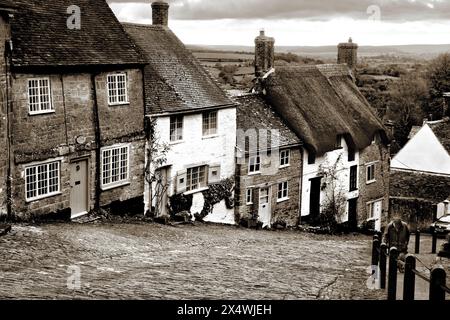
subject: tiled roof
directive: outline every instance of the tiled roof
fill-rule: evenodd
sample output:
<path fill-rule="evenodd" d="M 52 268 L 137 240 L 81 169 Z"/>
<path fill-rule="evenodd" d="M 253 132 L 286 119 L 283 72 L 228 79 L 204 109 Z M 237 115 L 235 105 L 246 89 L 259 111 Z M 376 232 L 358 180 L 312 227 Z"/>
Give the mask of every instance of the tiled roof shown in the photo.
<path fill-rule="evenodd" d="M 411 198 L 428 201 L 435 203 L 439 203 L 449 198 L 450 194 L 450 177 L 406 171 L 392 170 L 390 177 L 391 182 L 390 183 L 391 197 Z"/>
<path fill-rule="evenodd" d="M 14 67 L 82 66 L 99 65 L 116 65 L 143 64 L 144 62 L 135 45 L 127 35 L 111 10 L 105 0 L 13 0 L 19 8 L 11 20 L 11 29 L 13 45 L 12 61 Z M 67 13 L 69 7 L 75 4 L 81 9 L 81 29 L 70 30 L 67 25 L 67 19 L 72 15 Z"/>
<path fill-rule="evenodd" d="M 145 70 L 145 83 L 147 103 L 147 114 L 160 114 L 234 105 L 230 99 L 211 76 L 200 64 L 192 54 L 168 27 L 156 25 L 123 24 L 125 29 L 138 45 L 149 64 Z"/>
<path fill-rule="evenodd" d="M 273 75 L 268 78 L 265 85 L 268 100 L 271 104 L 283 117 L 289 125 L 304 142 L 307 148 L 320 155 L 336 149 L 336 137 L 341 134 L 346 138 L 348 143 L 360 150 L 370 145 L 376 132 L 380 133 L 385 143 L 389 140 L 384 126 L 371 107 L 354 83 L 348 68 L 344 65 L 320 65 L 316 66 L 294 66 L 278 67 Z"/>
<path fill-rule="evenodd" d="M 298 145 L 302 142 L 289 128 L 280 116 L 265 100 L 262 96 L 254 94 L 237 97 L 236 100 L 238 102 L 237 113 L 237 129 L 240 130 L 247 131 L 248 134 L 252 132 L 248 130 L 253 130 L 258 134 L 259 130 L 278 130 L 279 134 L 279 142 L 278 147 Z"/>
<path fill-rule="evenodd" d="M 433 122 L 429 122 L 428 124 L 434 133 L 446 150 L 450 153 L 450 119 L 446 117 L 446 119 L 439 121 Z"/>

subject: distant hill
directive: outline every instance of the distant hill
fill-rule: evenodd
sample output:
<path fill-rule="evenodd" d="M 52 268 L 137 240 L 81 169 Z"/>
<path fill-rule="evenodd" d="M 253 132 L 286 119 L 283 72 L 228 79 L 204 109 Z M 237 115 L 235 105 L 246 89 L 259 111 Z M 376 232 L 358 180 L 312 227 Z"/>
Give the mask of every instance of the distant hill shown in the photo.
<path fill-rule="evenodd" d="M 360 57 L 390 56 L 394 56 L 402 58 L 422 59 L 427 60 L 435 58 L 438 55 L 442 53 L 450 52 L 450 44 L 445 44 L 441 45 L 409 45 L 387 46 L 361 46 L 358 52 Z M 291 52 L 302 56 L 325 60 L 335 59 L 337 54 L 337 46 L 320 46 L 316 47 L 306 46 L 277 46 L 276 49 L 279 52 Z M 247 53 L 251 54 L 255 48 L 248 46 L 232 46 L 218 45 L 214 46 L 208 45 L 190 45 L 189 48 L 193 51 L 214 51 Z"/>

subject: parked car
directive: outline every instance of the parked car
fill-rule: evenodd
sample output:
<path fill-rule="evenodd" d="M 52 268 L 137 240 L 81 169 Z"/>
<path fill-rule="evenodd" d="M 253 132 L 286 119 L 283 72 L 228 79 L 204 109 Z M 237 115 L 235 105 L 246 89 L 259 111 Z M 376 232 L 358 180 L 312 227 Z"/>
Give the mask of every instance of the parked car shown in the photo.
<path fill-rule="evenodd" d="M 435 222 L 431 224 L 430 228 L 435 230 L 437 234 L 443 235 L 448 234 L 450 233 L 450 214 L 447 214 L 442 217 Z"/>

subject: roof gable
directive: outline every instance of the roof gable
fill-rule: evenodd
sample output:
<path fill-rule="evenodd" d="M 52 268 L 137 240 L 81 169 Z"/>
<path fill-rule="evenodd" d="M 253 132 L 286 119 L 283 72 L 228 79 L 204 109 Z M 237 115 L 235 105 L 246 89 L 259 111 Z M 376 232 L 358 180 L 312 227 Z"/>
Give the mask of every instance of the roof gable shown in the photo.
<path fill-rule="evenodd" d="M 144 61 L 138 52 L 135 45 L 127 35 L 111 10 L 105 0 L 78 0 L 75 4 L 81 8 L 81 30 L 70 30 L 67 26 L 67 19 L 71 16 L 67 12 L 68 8 L 75 3 L 71 0 L 13 0 L 19 8 L 10 22 L 13 45 L 12 59 L 13 67 L 31 67 L 66 66 L 143 64 Z"/>
<path fill-rule="evenodd" d="M 168 27 L 157 25 L 122 24 L 125 29 L 138 45 L 149 64 L 145 70 L 145 80 L 147 113 L 154 114 L 159 114 L 197 110 L 215 107 L 229 106 L 234 104 L 211 76 L 200 64 L 193 55 Z"/>
<path fill-rule="evenodd" d="M 363 149 L 371 144 L 373 137 L 376 133 L 381 133 L 384 141 L 388 140 L 384 127 L 366 100 L 353 82 L 349 69 L 344 65 L 318 65 L 320 66 L 281 67 L 277 68 L 274 75 L 268 78 L 265 85 L 268 99 L 277 110 L 286 120 L 294 131 L 303 139 L 310 150 L 320 155 L 336 149 L 336 136 L 341 135 L 346 136 L 347 143 L 359 149 Z"/>
<path fill-rule="evenodd" d="M 419 131 L 392 160 L 391 165 L 392 168 L 425 172 L 450 175 L 450 156 L 428 124 L 425 124 Z"/>

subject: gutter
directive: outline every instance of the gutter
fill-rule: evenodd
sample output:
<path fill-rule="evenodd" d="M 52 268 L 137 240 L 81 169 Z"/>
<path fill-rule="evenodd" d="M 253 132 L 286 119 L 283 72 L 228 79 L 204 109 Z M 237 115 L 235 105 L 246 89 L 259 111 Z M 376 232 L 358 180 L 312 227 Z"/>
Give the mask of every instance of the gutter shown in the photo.
<path fill-rule="evenodd" d="M 101 159 L 100 155 L 101 149 L 101 134 L 99 114 L 98 107 L 97 95 L 96 84 L 96 78 L 99 74 L 94 72 L 91 76 L 91 82 L 93 93 L 93 103 L 94 101 L 93 110 L 94 119 L 95 137 L 96 144 L 95 149 L 95 168 L 96 172 L 95 177 L 96 175 L 95 184 L 95 199 L 94 210 L 99 211 L 100 207 L 101 183 L 100 178 L 101 180 Z"/>
<path fill-rule="evenodd" d="M 222 105 L 209 107 L 193 109 L 188 109 L 178 110 L 173 112 L 169 112 L 157 113 L 146 115 L 148 117 L 152 117 L 150 118 L 157 117 L 163 117 L 182 114 L 192 114 L 201 113 L 205 111 L 218 110 L 230 108 L 237 108 L 237 104 L 225 104 L 227 105 Z"/>

